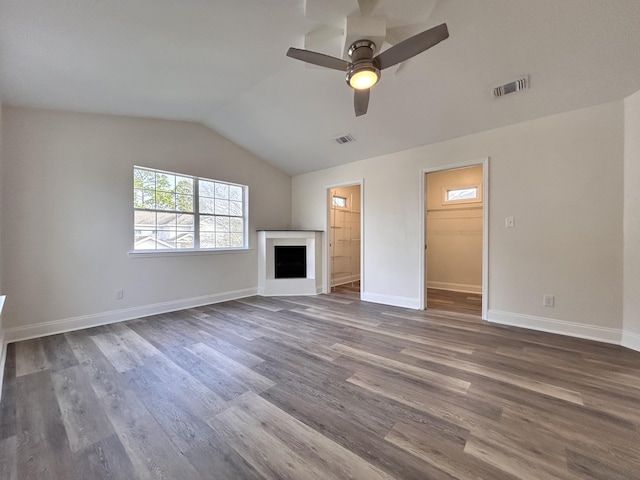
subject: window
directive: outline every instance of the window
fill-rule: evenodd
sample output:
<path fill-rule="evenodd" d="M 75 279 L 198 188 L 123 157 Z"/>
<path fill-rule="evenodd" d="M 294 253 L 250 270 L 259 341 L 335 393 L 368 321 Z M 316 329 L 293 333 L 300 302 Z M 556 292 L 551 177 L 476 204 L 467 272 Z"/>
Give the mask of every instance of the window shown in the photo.
<path fill-rule="evenodd" d="M 219 249 L 238 249 L 247 248 L 246 186 L 139 167 L 134 167 L 134 229 L 135 233 L 134 250 Z"/>
<path fill-rule="evenodd" d="M 333 201 L 332 199 L 333 206 L 341 208 L 346 208 L 346 201 L 347 201 L 346 197 L 334 196 L 333 197 Z"/>
<path fill-rule="evenodd" d="M 456 187 L 443 187 L 443 204 L 462 203 L 477 203 L 482 202 L 480 185 L 470 185 L 472 186 Z"/>

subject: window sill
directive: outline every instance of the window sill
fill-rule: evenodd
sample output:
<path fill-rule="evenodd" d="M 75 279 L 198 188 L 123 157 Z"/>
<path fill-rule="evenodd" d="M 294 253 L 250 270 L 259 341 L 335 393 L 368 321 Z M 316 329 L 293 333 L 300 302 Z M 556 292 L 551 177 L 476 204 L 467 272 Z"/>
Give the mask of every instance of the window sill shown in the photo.
<path fill-rule="evenodd" d="M 205 249 L 193 250 L 189 249 L 175 250 L 136 250 L 127 252 L 128 258 L 141 258 L 164 257 L 187 256 L 214 255 L 239 254 L 244 254 L 251 253 L 254 249 L 246 248 L 237 248 L 235 249 Z"/>

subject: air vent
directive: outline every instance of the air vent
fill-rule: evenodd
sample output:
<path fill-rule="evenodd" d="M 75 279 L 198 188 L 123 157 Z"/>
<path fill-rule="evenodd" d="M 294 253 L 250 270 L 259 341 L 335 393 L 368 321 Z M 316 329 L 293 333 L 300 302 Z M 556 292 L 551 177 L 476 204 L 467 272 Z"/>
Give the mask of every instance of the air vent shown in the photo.
<path fill-rule="evenodd" d="M 340 145 L 352 142 L 356 141 L 355 140 L 355 138 L 350 134 L 344 134 L 346 135 L 342 135 L 335 137 L 334 136 L 334 141 Z"/>
<path fill-rule="evenodd" d="M 529 85 L 529 79 L 527 75 L 514 81 L 498 86 L 493 89 L 493 93 L 494 97 L 500 97 L 509 94 L 517 92 L 523 90 L 528 89 Z"/>

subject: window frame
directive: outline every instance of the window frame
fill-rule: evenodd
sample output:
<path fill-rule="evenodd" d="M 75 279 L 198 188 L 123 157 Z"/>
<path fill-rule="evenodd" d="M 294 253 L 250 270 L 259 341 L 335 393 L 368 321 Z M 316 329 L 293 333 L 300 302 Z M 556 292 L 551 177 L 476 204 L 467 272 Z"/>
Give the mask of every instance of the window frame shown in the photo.
<path fill-rule="evenodd" d="M 163 174 L 191 179 L 193 181 L 192 188 L 192 211 L 178 210 L 178 206 L 173 210 L 169 210 L 154 208 L 137 208 L 135 204 L 135 197 L 137 189 L 134 182 L 133 189 L 134 200 L 133 205 L 133 248 L 128 252 L 130 256 L 167 256 L 203 254 L 238 253 L 250 251 L 248 230 L 249 226 L 248 209 L 249 186 L 241 184 L 158 169 L 134 164 L 133 169 L 134 180 L 136 170 L 142 170 L 158 174 Z M 176 248 L 170 248 L 136 249 L 136 212 L 168 213 L 178 215 L 182 213 L 193 216 L 193 247 L 187 248 L 178 248 L 176 243 Z M 200 182 L 207 182 L 242 188 L 242 215 L 221 214 L 200 212 Z M 242 246 L 226 247 L 200 247 L 201 237 L 200 239 L 202 217 L 213 217 L 214 221 L 216 217 L 237 218 L 242 218 Z M 155 238 L 157 246 L 157 239 L 158 225 L 156 220 Z M 175 192 L 175 185 L 173 191 Z"/>

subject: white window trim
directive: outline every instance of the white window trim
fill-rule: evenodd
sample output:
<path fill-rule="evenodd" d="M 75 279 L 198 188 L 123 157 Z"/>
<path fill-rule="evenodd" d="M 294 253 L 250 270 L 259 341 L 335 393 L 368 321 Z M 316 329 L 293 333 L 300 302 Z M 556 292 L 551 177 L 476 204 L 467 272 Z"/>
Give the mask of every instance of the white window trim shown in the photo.
<path fill-rule="evenodd" d="M 243 213 L 242 217 L 244 225 L 243 230 L 243 247 L 215 248 L 155 249 L 131 249 L 126 254 L 131 258 L 142 258 L 176 256 L 184 256 L 222 254 L 247 253 L 252 251 L 249 244 L 248 193 L 248 186 L 231 182 L 196 176 L 181 173 L 162 170 L 138 165 L 133 165 L 134 170 L 139 169 L 179 176 L 192 178 L 194 181 L 193 202 L 194 212 L 181 212 L 194 215 L 194 242 L 200 232 L 199 209 L 199 184 L 200 180 L 227 184 L 242 187 L 243 193 Z M 138 209 L 134 207 L 133 211 L 150 211 L 161 212 L 164 210 Z M 134 245 L 135 243 L 135 232 L 134 234 Z"/>
<path fill-rule="evenodd" d="M 228 254 L 243 254 L 250 253 L 254 250 L 251 248 L 228 248 L 226 249 L 177 249 L 155 250 L 131 250 L 126 253 L 131 258 L 147 258 L 160 257 L 183 256 L 213 255 Z"/>

